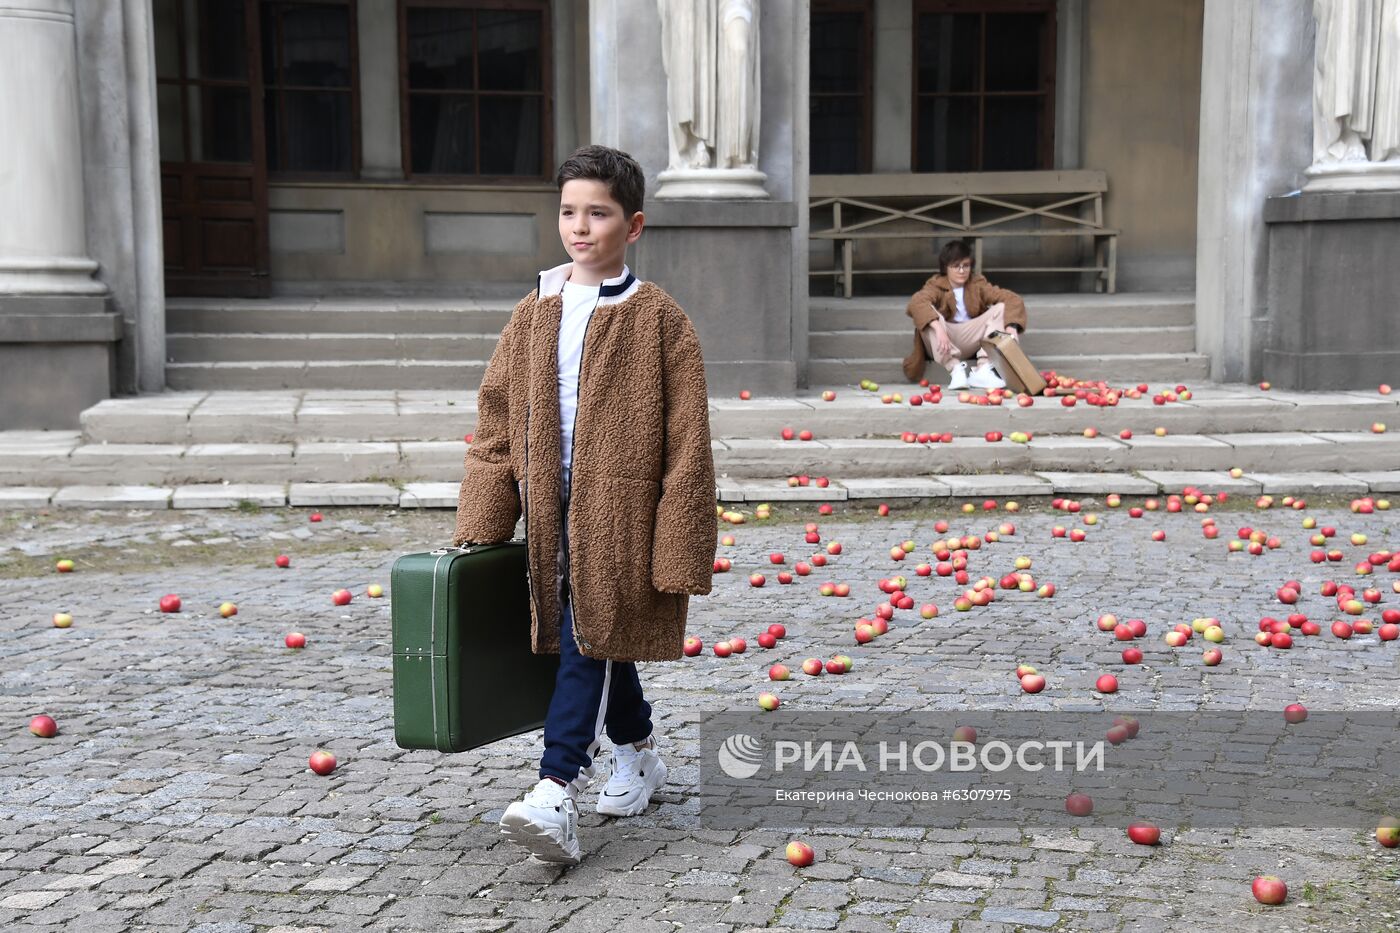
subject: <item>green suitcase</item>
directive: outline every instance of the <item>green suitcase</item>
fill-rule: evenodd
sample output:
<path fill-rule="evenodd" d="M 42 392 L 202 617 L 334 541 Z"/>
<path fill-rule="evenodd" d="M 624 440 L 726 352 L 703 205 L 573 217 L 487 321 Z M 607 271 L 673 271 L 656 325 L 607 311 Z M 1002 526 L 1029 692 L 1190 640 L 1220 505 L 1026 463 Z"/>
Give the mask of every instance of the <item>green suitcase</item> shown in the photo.
<path fill-rule="evenodd" d="M 535 655 L 531 649 L 531 624 L 525 542 L 516 540 L 505 543 L 446 548 L 403 556 L 396 561 L 391 572 L 394 719 L 396 744 L 404 748 L 461 752 L 542 727 L 554 687 L 558 655 Z"/>

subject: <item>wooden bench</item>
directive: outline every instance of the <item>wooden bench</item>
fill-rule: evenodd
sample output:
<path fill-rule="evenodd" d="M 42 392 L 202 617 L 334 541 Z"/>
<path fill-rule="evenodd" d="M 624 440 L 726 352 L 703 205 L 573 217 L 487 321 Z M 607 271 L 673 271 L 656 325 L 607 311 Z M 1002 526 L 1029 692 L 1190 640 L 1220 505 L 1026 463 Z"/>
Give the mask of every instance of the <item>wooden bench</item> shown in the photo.
<path fill-rule="evenodd" d="M 1099 171 L 1035 171 L 940 174 L 815 175 L 810 178 L 810 238 L 832 240 L 835 269 L 811 271 L 813 276 L 832 276 L 846 298 L 852 297 L 855 274 L 930 274 L 937 265 L 920 268 L 855 268 L 856 241 L 903 239 L 937 240 L 959 238 L 971 241 L 978 272 L 1095 273 L 1095 291 L 1116 292 L 1116 230 L 1103 226 L 1103 198 L 1107 191 L 1106 173 Z M 1070 266 L 983 266 L 983 242 L 989 238 L 1026 238 L 1085 237 L 1093 239 L 1093 263 Z"/>

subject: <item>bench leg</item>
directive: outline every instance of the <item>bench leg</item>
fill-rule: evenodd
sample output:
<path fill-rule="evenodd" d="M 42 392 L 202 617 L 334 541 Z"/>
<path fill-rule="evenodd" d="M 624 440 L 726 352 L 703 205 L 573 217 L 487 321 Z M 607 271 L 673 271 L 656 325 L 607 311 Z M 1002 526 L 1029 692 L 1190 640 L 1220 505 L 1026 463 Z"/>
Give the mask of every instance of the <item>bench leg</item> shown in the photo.
<path fill-rule="evenodd" d="M 1108 247 L 1108 272 L 1107 289 L 1110 294 L 1116 293 L 1116 235 L 1109 238 Z"/>
<path fill-rule="evenodd" d="M 1106 249 L 1105 238 L 1095 236 L 1094 241 L 1094 256 L 1096 269 L 1095 273 L 1094 288 L 1096 293 L 1104 292 L 1107 280 L 1106 269 Z"/>
<path fill-rule="evenodd" d="M 833 240 L 832 242 L 833 254 L 832 259 L 833 265 L 833 269 L 840 270 L 842 266 L 842 258 L 841 241 Z M 837 274 L 832 276 L 833 292 L 833 296 L 840 296 L 842 293 L 842 281 L 840 272 L 838 270 Z"/>
<path fill-rule="evenodd" d="M 853 240 L 848 239 L 842 242 L 842 255 L 844 286 L 844 297 L 848 299 L 853 297 Z"/>

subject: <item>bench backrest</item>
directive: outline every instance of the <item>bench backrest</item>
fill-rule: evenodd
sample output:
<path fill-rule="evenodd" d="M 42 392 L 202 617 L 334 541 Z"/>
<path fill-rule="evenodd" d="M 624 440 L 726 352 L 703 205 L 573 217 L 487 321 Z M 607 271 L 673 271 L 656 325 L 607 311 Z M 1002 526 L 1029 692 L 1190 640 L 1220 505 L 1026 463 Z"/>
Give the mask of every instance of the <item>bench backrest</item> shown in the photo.
<path fill-rule="evenodd" d="M 811 199 L 834 198 L 874 198 L 972 195 L 1017 195 L 1107 193 L 1107 173 L 1098 169 L 1066 171 L 989 172 L 973 173 L 887 173 L 856 175 L 814 175 L 810 177 L 810 195 Z"/>

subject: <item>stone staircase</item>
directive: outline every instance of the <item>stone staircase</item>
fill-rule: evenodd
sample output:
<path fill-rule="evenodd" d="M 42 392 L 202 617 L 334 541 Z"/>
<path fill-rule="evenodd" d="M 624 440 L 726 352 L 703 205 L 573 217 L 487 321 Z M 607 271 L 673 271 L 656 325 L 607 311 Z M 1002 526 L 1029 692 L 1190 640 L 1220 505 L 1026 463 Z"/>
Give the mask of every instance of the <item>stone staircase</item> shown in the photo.
<path fill-rule="evenodd" d="M 514 303 L 511 299 L 339 298 L 335 299 L 172 299 L 167 309 L 167 384 L 174 390 L 356 389 L 365 390 L 446 390 L 475 388 Z M 1028 296 L 1032 324 L 1023 344 L 1037 367 L 1082 377 L 1134 384 L 1141 382 L 1199 383 L 1208 376 L 1208 359 L 1194 350 L 1194 297 L 1190 294 L 1141 293 L 1113 295 L 1072 294 Z M 851 386 L 866 378 L 888 383 L 902 379 L 899 363 L 910 347 L 912 331 L 904 312 L 906 297 L 812 298 L 809 319 L 810 384 Z"/>
<path fill-rule="evenodd" d="M 1058 399 L 1039 398 L 1032 407 L 963 404 L 953 397 L 937 405 L 883 404 L 879 395 L 839 386 L 831 403 L 814 394 L 752 399 L 712 398 L 710 420 L 717 474 L 724 480 L 780 479 L 795 474 L 826 475 L 837 481 L 893 477 L 934 477 L 1048 473 L 1129 474 L 1164 470 L 1225 471 L 1236 466 L 1252 474 L 1389 471 L 1400 467 L 1400 433 L 1373 432 L 1372 424 L 1400 425 L 1400 397 L 1368 392 L 1298 393 L 1260 390 L 1253 386 L 1199 384 L 1189 401 L 1155 405 L 1149 398 L 1125 399 L 1116 408 L 1064 407 Z M 104 401 L 84 413 L 82 432 L 6 432 L 0 435 L 0 485 L 133 484 L 360 482 L 456 482 L 461 475 L 465 436 L 475 428 L 475 394 L 426 390 L 267 390 L 263 391 L 185 392 Z M 952 443 L 906 443 L 903 432 L 952 433 Z M 782 427 L 812 430 L 813 441 L 781 440 Z M 1033 433 L 1030 443 L 1011 443 L 1012 431 Z M 1002 432 L 1002 441 L 986 441 L 988 431 Z"/>
<path fill-rule="evenodd" d="M 478 385 L 496 341 L 515 303 L 509 299 L 368 298 L 364 299 L 171 299 L 167 307 L 167 385 L 174 390 L 360 389 L 369 390 L 473 388 Z"/>
<path fill-rule="evenodd" d="M 1208 376 L 1208 358 L 1195 350 L 1194 293 L 1123 293 L 1112 295 L 1061 294 L 1026 296 L 1030 326 L 1023 338 L 1023 349 L 1040 370 L 1050 369 L 1082 379 L 1103 379 L 1113 383 L 1202 383 Z M 853 384 L 867 378 L 880 382 L 903 381 L 899 363 L 912 347 L 912 325 L 905 313 L 906 296 L 843 299 L 813 296 L 809 301 L 809 378 L 812 384 Z"/>

